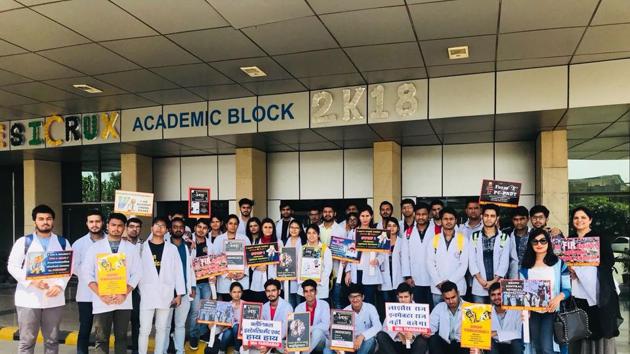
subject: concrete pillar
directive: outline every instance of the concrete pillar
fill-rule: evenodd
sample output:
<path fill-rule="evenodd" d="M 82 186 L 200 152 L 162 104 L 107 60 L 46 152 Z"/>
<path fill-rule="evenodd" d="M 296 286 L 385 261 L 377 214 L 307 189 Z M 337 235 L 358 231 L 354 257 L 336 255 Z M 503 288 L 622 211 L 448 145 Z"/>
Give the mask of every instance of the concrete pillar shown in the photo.
<path fill-rule="evenodd" d="M 23 160 L 24 198 L 24 223 L 23 228 L 24 234 L 32 233 L 34 229 L 34 225 L 31 214 L 34 207 L 40 204 L 45 204 L 51 207 L 55 211 L 56 215 L 54 230 L 56 234 L 63 235 L 63 219 L 61 189 L 61 164 L 58 162 L 38 160 Z"/>
<path fill-rule="evenodd" d="M 132 153 L 120 154 L 121 170 L 121 190 L 151 193 L 153 192 L 152 158 L 148 156 Z M 141 238 L 145 238 L 151 231 L 151 218 L 147 217 L 140 217 L 143 223 L 141 234 Z"/>
<path fill-rule="evenodd" d="M 373 192 L 375 220 L 380 220 L 379 211 L 378 209 L 381 202 L 386 200 L 390 202 L 394 205 L 393 216 L 400 217 L 401 185 L 402 187 L 401 168 L 401 147 L 398 143 L 390 141 L 376 142 L 373 145 Z"/>
<path fill-rule="evenodd" d="M 547 224 L 552 227 L 558 227 L 566 234 L 568 231 L 568 201 L 569 197 L 568 184 L 568 155 L 567 130 L 555 130 L 553 131 L 544 131 L 540 133 L 537 139 L 536 182 L 536 203 L 544 205 L 550 210 L 550 216 Z"/>
<path fill-rule="evenodd" d="M 252 148 L 237 148 L 235 152 L 235 175 L 236 179 L 235 194 L 237 203 L 242 198 L 248 198 L 254 200 L 255 206 L 254 205 L 253 215 L 266 217 L 267 213 L 267 182 L 266 159 L 266 153 L 262 151 Z"/>

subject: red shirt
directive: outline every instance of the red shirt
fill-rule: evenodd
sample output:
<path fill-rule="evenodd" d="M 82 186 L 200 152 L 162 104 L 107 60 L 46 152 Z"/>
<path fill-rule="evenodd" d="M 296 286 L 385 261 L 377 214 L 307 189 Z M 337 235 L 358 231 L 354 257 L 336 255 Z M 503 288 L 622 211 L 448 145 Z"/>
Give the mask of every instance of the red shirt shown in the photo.
<path fill-rule="evenodd" d="M 308 313 L 309 311 L 310 317 L 310 324 L 312 327 L 314 319 L 314 315 L 317 304 L 317 300 L 315 300 L 313 306 L 311 307 L 310 308 L 307 302 L 306 305 L 306 309 Z"/>
<path fill-rule="evenodd" d="M 270 234 L 269 236 L 262 236 L 260 242 L 262 244 L 266 244 L 271 243 L 272 238 Z"/>
<path fill-rule="evenodd" d="M 270 305 L 270 314 L 271 320 L 273 320 L 275 316 L 276 309 L 277 308 Z"/>

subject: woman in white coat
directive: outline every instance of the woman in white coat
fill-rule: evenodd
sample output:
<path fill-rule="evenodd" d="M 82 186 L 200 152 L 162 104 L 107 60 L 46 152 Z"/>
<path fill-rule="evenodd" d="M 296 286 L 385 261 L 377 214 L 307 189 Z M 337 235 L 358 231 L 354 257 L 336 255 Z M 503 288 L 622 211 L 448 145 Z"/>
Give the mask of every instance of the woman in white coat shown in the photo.
<path fill-rule="evenodd" d="M 398 220 L 393 217 L 388 217 L 383 219 L 383 224 L 390 234 L 391 248 L 391 252 L 387 257 L 386 261 L 380 266 L 383 282 L 380 289 L 383 302 L 396 302 L 395 291 L 399 284 L 404 282 L 405 277 L 410 276 L 409 259 L 409 249 L 406 241 L 404 237 L 400 237 L 400 228 Z"/>
<path fill-rule="evenodd" d="M 259 266 L 250 269 L 251 282 L 249 299 L 247 300 L 263 303 L 267 301 L 264 285 L 268 279 L 274 279 L 276 276 L 277 265 L 269 265 L 267 266 Z M 261 237 L 252 244 L 269 244 L 276 243 L 278 246 L 278 250 L 280 244 L 276 236 L 276 231 L 275 224 L 271 218 L 264 218 L 261 223 Z"/>
<path fill-rule="evenodd" d="M 217 255 L 225 253 L 224 244 L 226 240 L 240 240 L 244 242 L 244 245 L 251 245 L 250 241 L 245 235 L 237 233 L 239 222 L 239 217 L 231 213 L 227 218 L 226 223 L 226 232 L 216 238 L 213 244 L 213 250 L 212 254 Z M 217 277 L 217 292 L 223 301 L 230 301 L 231 297 L 229 294 L 231 283 L 235 281 L 239 282 L 245 290 L 249 288 L 249 278 L 247 269 L 244 269 L 243 272 L 223 274 Z"/>
<path fill-rule="evenodd" d="M 296 255 L 297 259 L 294 261 L 298 262 L 302 250 L 302 246 L 306 239 L 306 237 L 301 224 L 297 219 L 292 219 L 289 224 L 288 228 L 288 232 L 289 236 L 285 242 L 284 247 L 296 248 Z M 292 307 L 296 307 L 300 302 L 298 298 L 298 289 L 299 285 L 297 280 L 293 280 L 289 282 L 289 289 L 284 289 L 285 293 L 285 297 L 288 293 L 288 300 Z"/>
<path fill-rule="evenodd" d="M 322 244 L 320 241 L 320 230 L 318 225 L 312 224 L 307 227 L 306 234 L 307 241 L 304 247 L 322 248 L 322 267 L 320 279 L 317 283 L 317 298 L 327 300 L 329 296 L 330 286 L 330 275 L 332 271 L 333 264 L 332 257 L 332 253 L 327 245 Z M 303 289 L 300 285 L 298 289 L 298 293 L 300 297 L 300 303 L 303 299 Z M 300 251 L 298 259 L 300 258 L 302 253 Z M 301 265 L 301 258 L 300 263 Z"/>

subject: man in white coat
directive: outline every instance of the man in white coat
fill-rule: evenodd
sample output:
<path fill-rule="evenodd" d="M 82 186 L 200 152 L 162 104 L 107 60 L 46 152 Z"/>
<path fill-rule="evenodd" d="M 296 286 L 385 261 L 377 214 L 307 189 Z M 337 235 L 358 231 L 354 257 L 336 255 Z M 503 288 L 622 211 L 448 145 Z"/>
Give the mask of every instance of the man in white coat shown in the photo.
<path fill-rule="evenodd" d="M 425 203 L 418 203 L 415 208 L 415 225 L 407 241 L 410 275 L 405 280 L 413 289 L 414 302 L 429 304 L 432 310 L 433 304 L 431 290 L 431 281 L 427 263 L 425 257 L 418 257 L 418 255 L 426 255 L 434 236 L 431 228 L 429 228 L 430 223 L 430 206 Z M 404 237 L 407 238 L 406 232 Z"/>
<path fill-rule="evenodd" d="M 280 204 L 280 213 L 281 217 L 276 223 L 276 234 L 278 239 L 282 241 L 282 244 L 284 244 L 289 236 L 288 231 L 289 223 L 293 220 L 293 216 L 294 212 L 289 203 L 285 202 Z"/>
<path fill-rule="evenodd" d="M 87 280 L 81 276 L 81 269 L 85 255 L 93 243 L 102 239 L 106 236 L 103 231 L 103 217 L 100 211 L 96 210 L 91 210 L 87 212 L 86 223 L 89 232 L 73 243 L 73 273 L 78 277 L 78 281 L 76 297 L 79 313 L 79 331 L 77 341 L 77 354 L 88 354 L 90 335 L 92 329 L 93 319 L 92 298 L 93 292 L 89 289 Z"/>
<path fill-rule="evenodd" d="M 488 292 L 492 303 L 492 312 L 491 316 L 492 324 L 492 341 L 490 354 L 519 354 L 523 352 L 523 344 L 521 338 L 523 321 L 522 323 L 521 311 L 513 310 L 507 310 L 502 307 L 502 299 L 500 283 L 493 283 L 490 287 Z"/>
<path fill-rule="evenodd" d="M 122 213 L 110 213 L 107 224 L 107 237 L 94 243 L 88 250 L 82 266 L 82 276 L 89 281 L 88 285 L 93 293 L 93 309 L 95 333 L 96 353 L 102 354 L 109 353 L 109 338 L 113 327 L 115 339 L 115 354 L 127 354 L 128 332 L 132 309 L 132 298 L 131 293 L 138 284 L 141 278 L 140 257 L 137 247 L 128 241 L 122 239 L 127 219 Z M 99 295 L 99 288 L 102 284 L 98 284 L 97 271 L 97 262 L 99 257 L 111 254 L 119 254 L 124 255 L 127 281 L 126 290 L 123 294 L 111 295 Z"/>
<path fill-rule="evenodd" d="M 166 218 L 157 217 L 153 221 L 152 228 L 153 238 L 142 245 L 141 261 L 143 274 L 138 286 L 141 294 L 140 311 L 140 330 L 138 350 L 142 354 L 147 353 L 149 336 L 152 328 L 153 319 L 155 316 L 155 353 L 164 353 L 166 348 L 164 346 L 167 342 L 167 323 L 171 308 L 180 305 L 182 295 L 186 295 L 186 290 L 180 257 L 176 246 L 169 242 L 165 242 L 164 237 L 168 223 Z"/>
<path fill-rule="evenodd" d="M 295 312 L 300 313 L 308 312 L 310 316 L 310 344 L 309 353 L 315 351 L 313 350 L 323 351 L 328 336 L 330 324 L 330 308 L 327 302 L 322 300 L 318 300 L 317 293 L 317 284 L 313 279 L 308 279 L 301 284 L 302 290 L 306 301 L 300 304 L 296 307 Z"/>
<path fill-rule="evenodd" d="M 441 285 L 441 290 L 443 301 L 437 304 L 431 313 L 430 318 L 431 336 L 429 340 L 429 353 L 452 354 L 469 354 L 471 349 L 465 348 L 461 348 L 461 336 L 462 300 L 458 290 L 459 286 L 450 281 L 446 281 Z"/>
<path fill-rule="evenodd" d="M 34 232 L 18 239 L 12 248 L 7 265 L 8 271 L 17 282 L 15 294 L 15 301 L 20 337 L 18 345 L 18 354 L 33 354 L 38 334 L 41 328 L 46 354 L 58 354 L 58 340 L 59 326 L 65 304 L 64 290 L 70 277 L 54 278 L 39 280 L 26 280 L 26 274 L 28 265 L 26 260 L 29 253 L 71 250 L 70 244 L 64 238 L 53 233 L 55 213 L 48 205 L 39 205 L 32 210 L 32 216 L 35 226 Z"/>

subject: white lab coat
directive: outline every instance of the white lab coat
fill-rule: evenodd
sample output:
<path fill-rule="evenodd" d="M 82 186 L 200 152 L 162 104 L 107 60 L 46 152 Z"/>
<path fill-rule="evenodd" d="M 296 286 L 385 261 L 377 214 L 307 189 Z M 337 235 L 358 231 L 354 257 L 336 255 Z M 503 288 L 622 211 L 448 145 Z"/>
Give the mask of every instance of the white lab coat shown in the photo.
<path fill-rule="evenodd" d="M 434 308 L 430 315 L 430 321 L 431 334 L 433 335 L 437 333 L 440 337 L 448 343 L 450 343 L 449 335 L 450 333 L 450 320 L 449 316 L 450 310 L 445 302 L 439 302 Z M 456 325 L 455 333 L 459 342 L 461 339 L 461 320 L 455 321 Z M 461 318 L 463 300 L 460 300 L 459 311 L 456 315 Z"/>
<path fill-rule="evenodd" d="M 488 296 L 488 290 L 483 288 L 475 276 L 478 272 L 485 281 L 486 279 L 486 272 L 484 264 L 483 251 L 483 233 L 480 231 L 472 234 L 470 240 L 471 243 L 469 261 L 469 266 L 470 272 L 473 277 L 472 294 L 479 296 Z M 495 276 L 506 277 L 509 267 L 511 248 L 512 244 L 508 235 L 497 230 L 497 235 L 495 236 L 493 256 L 493 268 Z M 477 239 L 473 241 L 473 237 L 477 237 Z"/>
<path fill-rule="evenodd" d="M 597 273 L 597 266 L 576 266 L 572 268 L 575 271 L 577 278 L 571 280 L 571 295 L 577 298 L 586 300 L 589 306 L 594 306 L 598 305 L 599 293 L 599 281 Z"/>
<path fill-rule="evenodd" d="M 141 297 L 140 309 L 169 309 L 175 292 L 179 295 L 186 295 L 186 287 L 184 281 L 182 265 L 178 251 L 176 246 L 165 241 L 160 266 L 160 271 L 159 276 L 153 260 L 153 256 L 148 242 L 143 244 L 141 254 L 141 267 L 143 274 L 141 279 L 138 285 Z"/>
<path fill-rule="evenodd" d="M 252 271 L 250 289 L 252 291 L 260 292 L 265 290 L 264 285 L 267 280 L 275 278 L 277 274 L 277 265 L 267 265 L 265 271 L 260 271 L 253 267 L 252 266 Z M 253 243 L 256 244 L 260 244 L 260 238 Z M 278 249 L 282 241 L 277 241 Z"/>
<path fill-rule="evenodd" d="M 290 247 L 295 247 L 296 251 L 296 261 L 299 266 L 300 263 L 299 261 L 300 259 L 302 247 L 301 239 L 302 238 L 298 237 L 294 246 L 291 245 L 291 238 L 289 237 L 285 243 L 284 247 L 287 247 L 292 248 Z M 299 284 L 297 280 L 291 280 L 293 281 L 289 281 L 289 293 L 294 294 L 298 292 Z"/>
<path fill-rule="evenodd" d="M 493 304 L 491 317 L 492 327 L 492 331 L 497 331 L 497 336 L 495 339 L 499 342 L 508 342 L 512 340 L 521 338 L 523 321 L 522 323 L 521 311 L 513 310 L 507 310 L 504 317 L 503 321 L 501 322 L 496 312 L 495 306 Z"/>
<path fill-rule="evenodd" d="M 281 240 L 282 232 L 282 218 L 275 222 L 276 235 L 278 240 Z M 289 238 L 289 231 L 287 227 L 287 233 L 286 237 Z M 292 217 L 290 217 L 289 222 L 290 222 L 295 219 Z"/>
<path fill-rule="evenodd" d="M 36 308 L 40 309 L 51 308 L 65 305 L 65 289 L 71 276 L 60 278 L 53 278 L 42 280 L 50 286 L 60 286 L 62 290 L 59 295 L 52 297 L 45 296 L 46 290 L 41 290 L 30 285 L 32 281 L 26 279 L 26 256 L 24 252 L 25 242 L 26 237 L 21 237 L 14 244 L 8 259 L 7 270 L 17 282 L 14 299 L 15 306 L 29 308 Z M 58 240 L 58 236 L 51 233 L 47 251 L 50 252 L 63 250 Z M 26 253 L 39 252 L 43 252 L 44 250 L 36 235 L 32 234 L 33 239 Z M 72 250 L 70 243 L 66 241 L 66 250 Z"/>
<path fill-rule="evenodd" d="M 126 260 L 127 284 L 133 288 L 136 288 L 142 276 L 140 257 L 137 246 L 125 240 L 121 240 L 118 253 L 125 254 Z M 113 254 L 107 237 L 92 244 L 85 257 L 81 272 L 82 276 L 88 281 L 88 284 L 92 282 L 97 282 L 96 274 L 97 266 L 97 255 L 102 254 Z M 122 304 L 108 305 L 101 301 L 100 297 L 94 294 L 92 298 L 93 308 L 93 314 L 97 314 L 119 310 L 132 310 L 132 297 L 130 292 Z"/>
<path fill-rule="evenodd" d="M 224 241 L 228 240 L 227 233 L 223 233 L 215 238 L 214 242 L 212 246 L 212 251 L 208 254 L 219 255 L 224 253 Z M 217 276 L 217 292 L 223 294 L 228 294 L 230 286 L 233 281 L 224 275 Z M 249 271 L 246 266 L 244 270 L 245 277 L 238 281 L 242 286 L 244 290 L 249 289 L 249 277 L 248 275 Z M 245 235 L 237 233 L 235 236 L 235 240 L 243 240 L 245 245 L 250 245 L 251 243 L 249 239 Z"/>
<path fill-rule="evenodd" d="M 326 301 L 317 300 L 313 320 L 312 329 L 319 329 L 325 333 L 327 338 L 330 331 L 330 315 L 331 313 L 329 305 Z M 302 302 L 296 307 L 294 312 L 298 313 L 302 313 L 307 312 L 306 307 L 306 302 Z"/>
<path fill-rule="evenodd" d="M 287 315 L 293 311 L 293 307 L 285 300 L 279 297 L 277 307 L 273 318 L 271 318 L 270 302 L 263 303 L 262 312 L 262 319 L 265 320 L 282 321 L 282 339 L 286 338 L 287 330 Z"/>
<path fill-rule="evenodd" d="M 77 275 L 78 281 L 76 299 L 77 302 L 92 302 L 93 292 L 88 286 L 88 281 L 81 276 L 81 271 L 84 258 L 88 250 L 94 242 L 93 242 L 89 233 L 80 238 L 72 244 L 73 254 L 73 274 Z M 107 237 L 106 233 L 104 237 Z"/>
<path fill-rule="evenodd" d="M 438 284 L 448 280 L 456 284 L 460 295 L 466 294 L 467 287 L 465 275 L 468 268 L 470 248 L 469 242 L 462 233 L 456 232 L 448 248 L 446 246 L 446 241 L 441 233 L 434 237 L 439 237 L 437 251 L 433 246 L 433 236 L 428 240 L 429 244 L 427 247 L 427 265 L 431 280 L 431 290 L 433 294 L 442 294 L 437 287 Z M 461 252 L 458 248 L 458 237 L 462 238 L 462 247 Z M 427 233 L 427 237 L 430 230 Z"/>
<path fill-rule="evenodd" d="M 458 230 L 460 231 L 469 239 L 470 239 L 473 232 L 480 231 L 483 227 L 483 223 L 480 221 L 476 226 L 472 227 L 469 225 L 469 221 L 468 219 L 465 223 L 458 226 Z"/>
<path fill-rule="evenodd" d="M 246 235 L 247 225 L 249 218 L 247 220 L 243 220 L 241 215 L 239 218 L 239 224 L 236 233 L 239 234 Z"/>
<path fill-rule="evenodd" d="M 406 240 L 406 247 L 408 250 L 409 268 L 410 274 L 413 279 L 416 286 L 430 286 L 431 282 L 425 255 L 427 254 L 427 250 L 431 245 L 434 234 L 429 232 L 429 225 L 422 240 L 416 225 L 415 223 L 409 240 Z M 404 233 L 403 234 L 403 238 L 405 238 Z"/>
<path fill-rule="evenodd" d="M 332 253 L 327 245 L 323 255 L 323 265 L 320 280 L 317 284 L 317 299 L 323 299 L 328 298 L 329 294 L 330 286 L 330 275 L 332 271 L 333 264 Z M 297 293 L 303 297 L 303 290 L 301 286 L 298 286 Z M 301 251 L 298 257 L 299 263 L 297 264 L 301 264 Z M 323 246 L 321 242 L 319 242 L 318 247 L 322 247 Z"/>
<path fill-rule="evenodd" d="M 404 278 L 410 276 L 410 273 L 409 258 L 410 260 L 408 243 L 403 234 L 403 236 L 399 233 L 397 240 L 391 255 L 385 254 L 386 261 L 379 267 L 382 275 L 383 281 L 380 291 L 384 291 L 395 290 L 400 283 L 404 282 Z"/>

